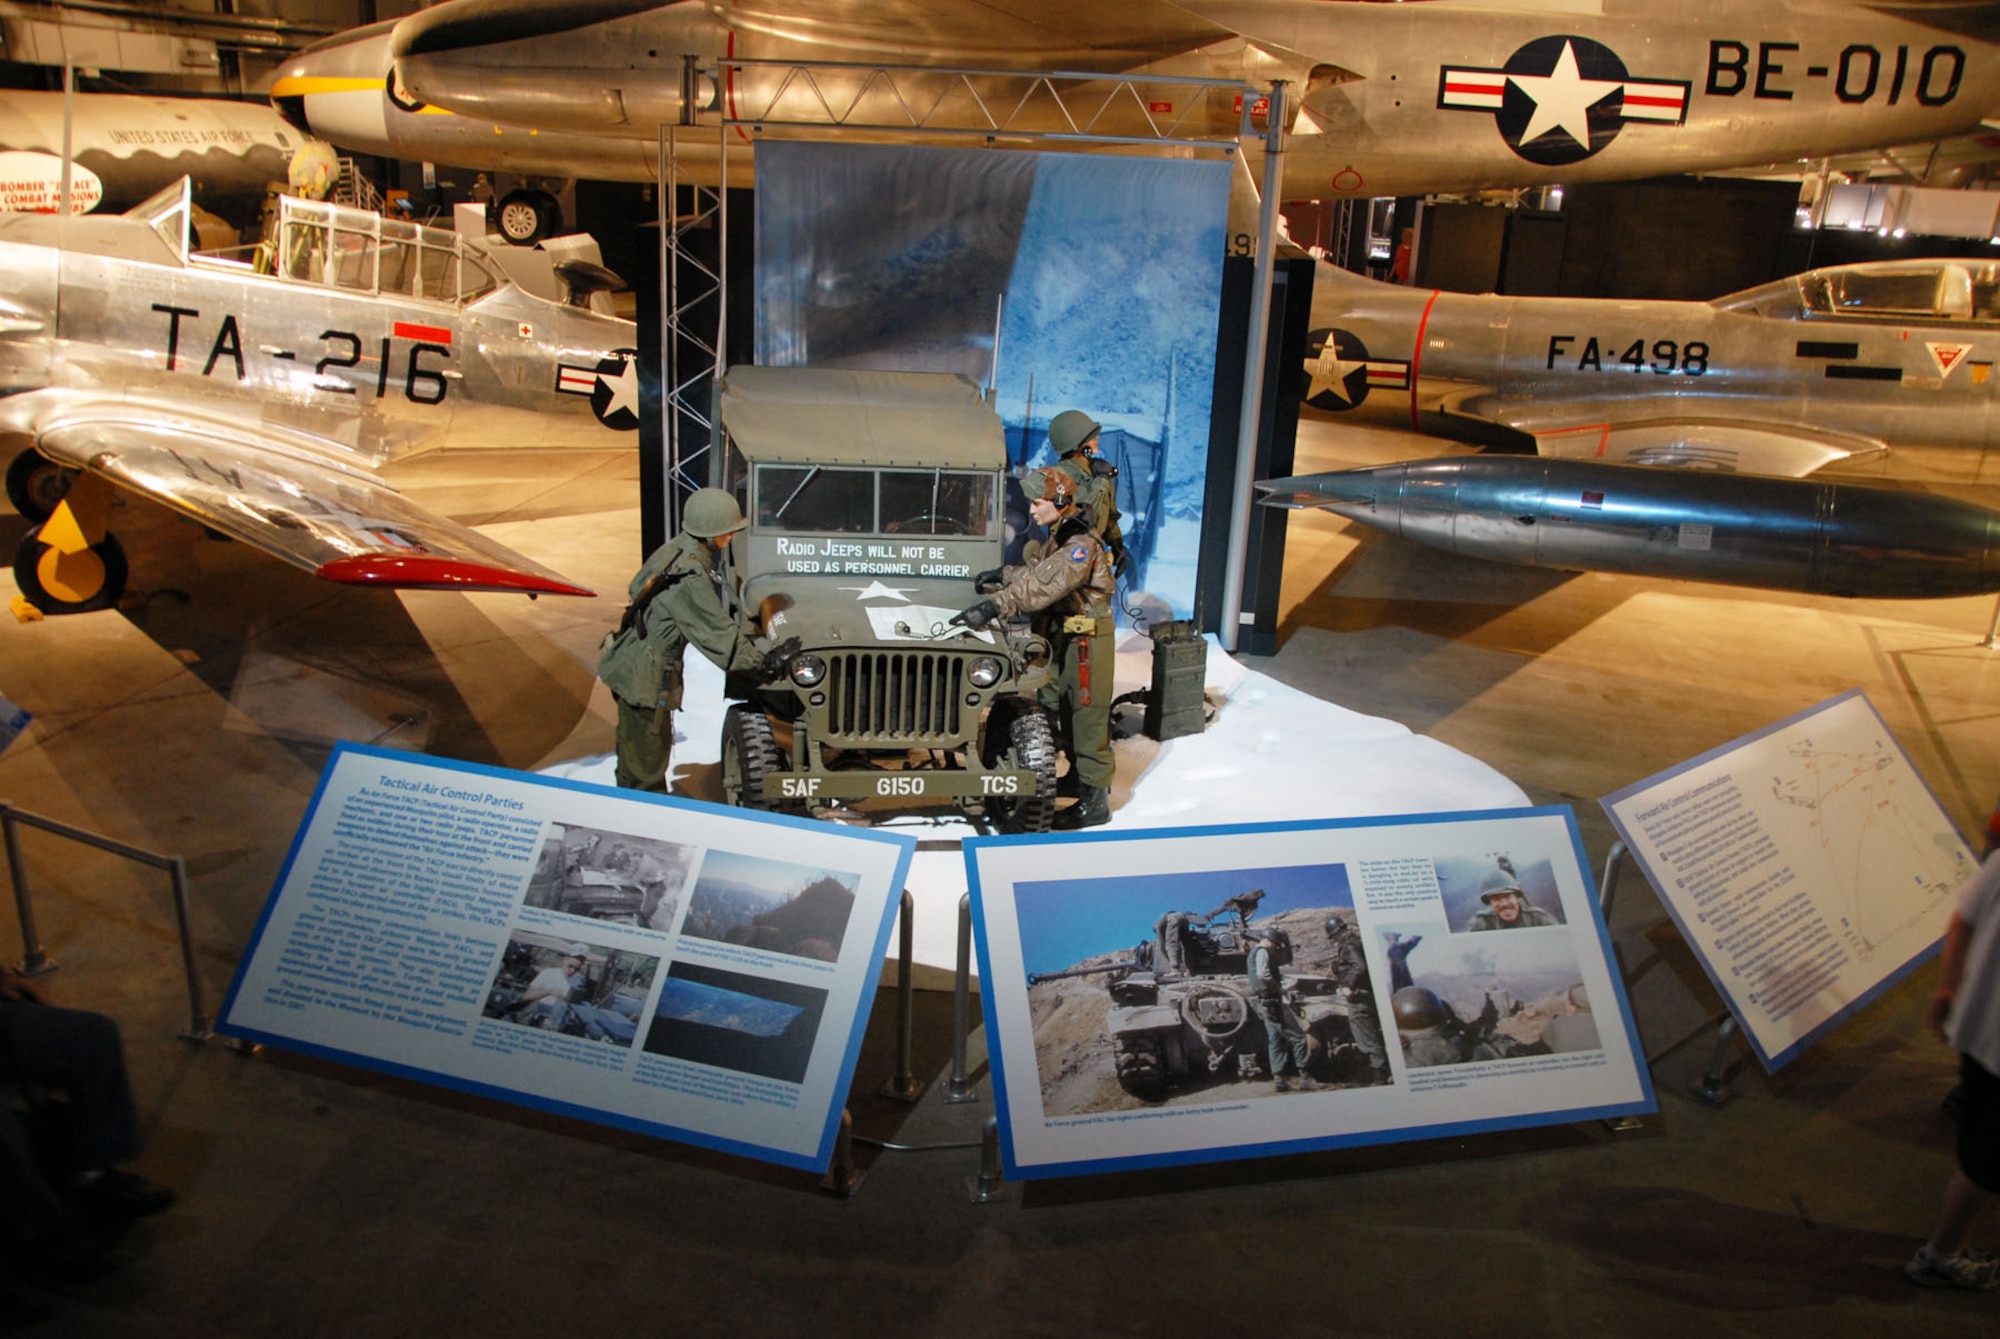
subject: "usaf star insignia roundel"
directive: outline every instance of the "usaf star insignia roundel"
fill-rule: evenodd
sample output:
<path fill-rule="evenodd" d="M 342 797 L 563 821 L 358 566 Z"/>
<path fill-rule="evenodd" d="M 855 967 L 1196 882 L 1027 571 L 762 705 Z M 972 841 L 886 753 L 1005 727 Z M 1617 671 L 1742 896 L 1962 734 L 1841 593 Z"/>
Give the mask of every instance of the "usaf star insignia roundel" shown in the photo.
<path fill-rule="evenodd" d="M 1685 121 L 1690 88 L 1688 83 L 1632 79 L 1618 54 L 1602 44 L 1581 36 L 1559 35 L 1536 39 L 1519 48 L 1501 69 L 1447 66 L 1440 69 L 1439 108 L 1490 112 L 1505 143 L 1521 158 L 1541 166 L 1560 167 L 1590 158 L 1609 144 L 1628 120 L 1678 125 Z"/>

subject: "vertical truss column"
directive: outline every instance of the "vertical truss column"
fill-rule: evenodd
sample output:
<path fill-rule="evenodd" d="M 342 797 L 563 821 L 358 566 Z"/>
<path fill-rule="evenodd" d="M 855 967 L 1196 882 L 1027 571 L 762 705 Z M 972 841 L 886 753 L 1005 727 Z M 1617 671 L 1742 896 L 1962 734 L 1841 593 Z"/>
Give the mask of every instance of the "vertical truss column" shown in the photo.
<path fill-rule="evenodd" d="M 682 501 L 688 493 L 710 482 L 710 452 L 714 443 L 713 390 L 720 363 L 720 339 L 724 292 L 720 251 L 726 169 L 719 152 L 717 186 L 703 185 L 686 172 L 681 153 L 685 136 L 695 131 L 694 64 L 689 60 L 682 124 L 662 126 L 660 142 L 661 313 L 662 321 L 660 383 L 665 458 L 662 485 L 666 535 L 678 533 Z M 694 242 L 704 230 L 718 242 L 713 259 Z"/>

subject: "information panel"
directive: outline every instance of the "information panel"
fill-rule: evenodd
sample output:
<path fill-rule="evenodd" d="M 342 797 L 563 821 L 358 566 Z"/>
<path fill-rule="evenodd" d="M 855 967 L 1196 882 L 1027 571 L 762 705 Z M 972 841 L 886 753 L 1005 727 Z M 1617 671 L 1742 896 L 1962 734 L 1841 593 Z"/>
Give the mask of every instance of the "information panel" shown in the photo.
<path fill-rule="evenodd" d="M 1955 892 L 1977 866 L 1969 849 L 1865 695 L 1858 688 L 1604 798 L 1602 805 L 1768 1070 L 1777 1069 L 1922 962 L 1935 949 L 1951 913 Z"/>
<path fill-rule="evenodd" d="M 232 1035 L 813 1171 L 827 1166 L 915 839 L 346 744 L 330 761 L 230 990 L 219 1027 Z"/>
<path fill-rule="evenodd" d="M 1236 1158 L 1654 1111 L 1653 1091 L 1585 869 L 1573 813 L 1555 808 L 1134 833 L 982 838 L 965 843 L 1006 1175 L 1028 1178 Z"/>

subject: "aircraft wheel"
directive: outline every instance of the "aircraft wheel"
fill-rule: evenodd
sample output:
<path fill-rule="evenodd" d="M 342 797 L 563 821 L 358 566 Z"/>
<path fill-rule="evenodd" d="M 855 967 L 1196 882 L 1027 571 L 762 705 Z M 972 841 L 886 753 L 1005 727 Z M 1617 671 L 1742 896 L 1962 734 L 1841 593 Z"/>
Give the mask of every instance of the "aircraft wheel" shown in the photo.
<path fill-rule="evenodd" d="M 49 519 L 79 471 L 59 465 L 33 448 L 25 448 L 17 455 L 7 469 L 5 486 L 7 498 L 21 516 L 38 524 Z"/>
<path fill-rule="evenodd" d="M 33 605 L 50 615 L 83 613 L 112 607 L 125 590 L 129 566 L 118 540 L 108 533 L 98 545 L 76 554 L 64 554 L 40 540 L 40 525 L 26 533 L 15 552 L 14 575 L 19 592 Z"/>
<path fill-rule="evenodd" d="M 562 226 L 562 216 L 559 204 L 553 197 L 539 190 L 524 189 L 510 192 L 497 203 L 495 220 L 501 235 L 513 246 L 531 246 L 556 232 Z"/>

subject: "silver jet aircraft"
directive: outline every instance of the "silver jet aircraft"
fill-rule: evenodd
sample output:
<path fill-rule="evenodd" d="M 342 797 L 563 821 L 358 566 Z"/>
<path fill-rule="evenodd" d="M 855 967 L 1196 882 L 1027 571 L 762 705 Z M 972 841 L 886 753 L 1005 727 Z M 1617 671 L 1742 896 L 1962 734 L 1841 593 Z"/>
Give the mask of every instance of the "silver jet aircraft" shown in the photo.
<path fill-rule="evenodd" d="M 551 447 L 611 442 L 639 421 L 632 323 L 533 296 L 506 282 L 456 235 L 321 202 L 284 199 L 277 242 L 260 263 L 191 252 L 189 186 L 185 179 L 122 216 L 0 215 L 0 434 L 17 453 L 5 477 L 10 501 L 36 524 L 19 544 L 13 574 L 24 597 L 47 613 L 82 612 L 114 603 L 126 579 L 126 559 L 104 523 L 115 484 L 330 580 L 377 586 L 593 594 L 465 526 L 415 507 L 376 472 L 385 462 L 445 442 Z"/>
<path fill-rule="evenodd" d="M 2000 109 L 2000 4 L 1862 5 L 1850 0 L 1720 0 L 1677 8 L 1641 0 L 1436 0 L 1399 4 L 1298 0 L 1144 0 L 1102 7 L 1045 0 L 751 0 L 735 4 L 630 0 L 449 0 L 406 18 L 329 39 L 285 65 L 271 90 L 275 105 L 304 130 L 358 150 L 511 171 L 625 180 L 651 180 L 659 125 L 679 120 L 685 57 L 859 63 L 846 81 L 824 75 L 831 101 L 876 124 L 906 124 L 910 111 L 867 77 L 871 64 L 922 65 L 1290 81 L 1284 199 L 1350 198 L 1623 179 L 1793 160 L 1971 134 Z M 1216 89 L 1198 109 L 1175 104 L 1189 93 L 1164 87 L 1142 115 L 1228 133 L 1239 123 L 1237 100 Z M 777 65 L 736 70 L 720 93 L 732 108 L 762 107 L 790 71 Z M 1131 134 L 1141 111 L 1115 102 L 1099 129 Z"/>
<path fill-rule="evenodd" d="M 1838 594 L 1924 597 L 2000 589 L 2000 513 L 1946 497 L 1810 479 L 1819 472 L 1907 474 L 1919 466 L 1962 482 L 1992 481 L 1991 449 L 1999 442 L 2000 260 L 1966 259 L 1883 262 L 1820 269 L 1706 303 L 1471 296 L 1382 284 L 1321 266 L 1314 319 L 1333 322 L 1311 336 L 1306 402 L 1330 412 L 1533 453 L 1438 459 L 1260 482 L 1271 506 L 1318 506 L 1449 551 L 1547 567 L 1617 571 Z"/>

